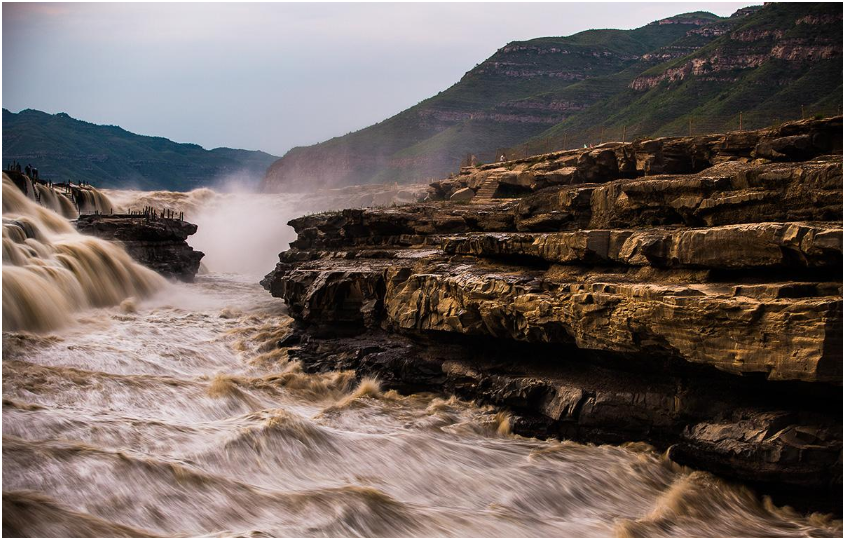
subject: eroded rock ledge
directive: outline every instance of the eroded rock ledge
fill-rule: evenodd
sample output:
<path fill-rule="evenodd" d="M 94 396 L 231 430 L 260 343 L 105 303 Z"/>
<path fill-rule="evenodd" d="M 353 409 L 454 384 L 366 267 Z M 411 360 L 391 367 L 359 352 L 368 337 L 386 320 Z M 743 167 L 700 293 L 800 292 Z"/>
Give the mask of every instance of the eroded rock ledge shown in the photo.
<path fill-rule="evenodd" d="M 591 149 L 560 151 L 507 162 L 462 168 L 459 176 L 431 184 L 431 199 L 447 199 L 458 190 L 466 188 L 476 191 L 491 179 L 497 181 L 499 189 L 505 193 L 535 191 L 556 185 L 606 182 L 618 179 L 669 174 L 693 174 L 724 162 L 751 163 L 782 162 L 796 162 L 842 150 L 842 116 L 838 117 L 785 123 L 777 127 L 702 136 L 643 140 L 627 143 L 607 143 Z"/>
<path fill-rule="evenodd" d="M 672 459 L 786 495 L 796 505 L 840 510 L 842 436 L 840 396 L 842 381 L 842 189 L 841 118 L 794 123 L 770 130 L 685 139 L 665 139 L 569 153 L 561 160 L 545 158 L 545 174 L 537 173 L 522 197 L 471 205 L 435 201 L 394 208 L 348 210 L 292 220 L 299 237 L 262 284 L 285 301 L 301 326 L 284 344 L 312 369 L 350 367 L 400 388 L 450 391 L 509 407 L 516 413 L 514 428 L 523 433 L 599 442 L 646 440 L 668 449 Z M 462 178 L 436 184 L 442 194 L 482 185 L 488 178 Z M 475 172 L 499 174 L 532 162 L 527 160 Z M 569 173 L 569 180 L 552 185 L 548 179 Z"/>
<path fill-rule="evenodd" d="M 156 271 L 164 276 L 184 281 L 192 281 L 197 273 L 204 253 L 195 250 L 187 244 L 186 239 L 197 231 L 196 225 L 178 219 L 164 218 L 149 218 L 137 215 L 106 215 L 95 214 L 80 216 L 74 223 L 79 232 L 122 244 L 130 256 L 140 263 Z"/>

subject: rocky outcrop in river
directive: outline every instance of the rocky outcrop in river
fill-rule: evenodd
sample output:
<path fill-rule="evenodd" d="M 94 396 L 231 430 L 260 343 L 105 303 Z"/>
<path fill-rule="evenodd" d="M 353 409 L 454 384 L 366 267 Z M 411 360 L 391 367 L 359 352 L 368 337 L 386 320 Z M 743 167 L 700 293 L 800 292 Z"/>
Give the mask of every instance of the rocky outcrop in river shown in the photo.
<path fill-rule="evenodd" d="M 293 219 L 298 238 L 262 283 L 273 295 L 285 299 L 299 327 L 281 343 L 309 369 L 353 368 L 400 389 L 449 391 L 512 409 L 514 432 L 595 442 L 647 441 L 668 450 L 673 460 L 747 483 L 798 506 L 840 510 L 842 478 L 842 117 L 791 123 L 771 129 L 701 137 L 648 140 L 545 155 L 466 171 L 459 177 L 433 184 L 429 202 L 393 208 L 348 210 Z M 496 183 L 495 196 L 460 204 L 448 200 L 463 188 L 476 192 Z"/>
<path fill-rule="evenodd" d="M 137 261 L 164 276 L 190 282 L 198 272 L 204 253 L 195 250 L 187 244 L 186 239 L 197 231 L 197 225 L 175 218 L 153 218 L 143 215 L 93 215 L 81 215 L 75 224 L 79 232 L 111 241 L 120 242 L 131 257 Z"/>

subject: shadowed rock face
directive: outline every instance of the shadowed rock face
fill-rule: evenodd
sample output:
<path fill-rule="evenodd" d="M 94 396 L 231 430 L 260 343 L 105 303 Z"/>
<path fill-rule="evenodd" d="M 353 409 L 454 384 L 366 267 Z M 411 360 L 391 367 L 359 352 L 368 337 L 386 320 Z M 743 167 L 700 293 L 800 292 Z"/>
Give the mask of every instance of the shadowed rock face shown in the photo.
<path fill-rule="evenodd" d="M 302 328 L 284 344 L 301 343 L 291 351 L 313 369 L 348 367 L 406 389 L 447 390 L 513 408 L 518 432 L 599 442 L 646 440 L 669 448 L 673 459 L 786 494 L 798 506 L 838 507 L 842 480 L 840 390 L 842 379 L 842 164 L 838 119 L 792 123 L 775 129 L 709 137 L 653 140 L 580 152 L 511 164 L 524 179 L 527 196 L 472 205 L 435 201 L 394 208 L 349 210 L 291 221 L 299 236 L 262 285 L 286 301 Z M 431 198 L 477 187 L 504 170 L 494 168 L 435 185 Z M 569 173 L 570 181 L 553 185 L 549 178 Z"/>
<path fill-rule="evenodd" d="M 181 220 L 164 218 L 150 219 L 141 216 L 119 215 L 82 215 L 75 223 L 77 230 L 82 233 L 108 240 L 120 242 L 135 260 L 165 276 L 184 281 L 192 281 L 197 273 L 204 254 L 194 250 L 187 244 L 186 239 L 197 231 L 197 226 Z"/>

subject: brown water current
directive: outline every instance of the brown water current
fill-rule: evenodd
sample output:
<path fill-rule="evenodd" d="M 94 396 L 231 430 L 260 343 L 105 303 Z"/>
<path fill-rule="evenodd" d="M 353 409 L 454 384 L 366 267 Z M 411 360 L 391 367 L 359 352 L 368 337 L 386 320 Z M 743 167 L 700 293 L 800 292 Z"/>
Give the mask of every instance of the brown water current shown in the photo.
<path fill-rule="evenodd" d="M 682 468 L 646 445 L 600 446 L 522 438 L 511 434 L 506 413 L 443 395 L 386 392 L 375 379 L 357 380 L 351 371 L 308 375 L 275 344 L 290 331 L 284 303 L 263 291 L 254 277 L 212 271 L 190 284 L 169 284 L 156 291 L 75 311 L 75 323 L 38 333 L 6 330 L 3 335 L 3 529 L 5 536 L 57 537 L 72 536 L 357 536 L 652 537 L 656 536 L 815 537 L 842 536 L 842 522 L 817 514 L 805 516 L 707 474 Z"/>
<path fill-rule="evenodd" d="M 133 261 L 121 247 L 103 240 L 79 234 L 65 217 L 27 197 L 4 174 L 2 190 L 3 222 L 2 290 L 3 330 L 47 331 L 74 323 L 78 312 L 88 308 L 116 305 L 129 298 L 144 297 L 167 284 L 162 277 Z M 105 198 L 101 193 L 94 198 Z"/>

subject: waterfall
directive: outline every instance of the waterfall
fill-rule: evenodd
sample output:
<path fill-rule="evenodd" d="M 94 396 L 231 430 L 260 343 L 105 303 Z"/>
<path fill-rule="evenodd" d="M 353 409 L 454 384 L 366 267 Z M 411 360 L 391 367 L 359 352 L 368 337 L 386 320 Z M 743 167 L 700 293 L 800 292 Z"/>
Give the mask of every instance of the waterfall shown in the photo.
<path fill-rule="evenodd" d="M 74 195 L 80 214 L 93 213 L 97 212 L 103 214 L 108 214 L 112 209 L 112 204 L 108 197 L 96 189 L 89 187 L 81 187 L 74 189 Z"/>
<path fill-rule="evenodd" d="M 154 272 L 134 262 L 120 246 L 100 239 L 79 234 L 67 219 L 55 211 L 39 205 L 18 189 L 7 175 L 3 173 L 3 247 L 2 288 L 3 330 L 49 331 L 70 323 L 74 318 L 74 313 L 87 308 L 117 305 L 129 297 L 144 297 L 167 284 L 165 280 Z M 95 204 L 108 204 L 108 198 L 94 191 L 89 191 Z M 56 200 L 55 206 L 65 213 L 68 207 Z"/>
<path fill-rule="evenodd" d="M 49 187 L 39 183 L 35 183 L 34 188 L 41 205 L 67 218 L 76 218 L 78 212 L 72 201 L 68 197 L 61 194 Z"/>

